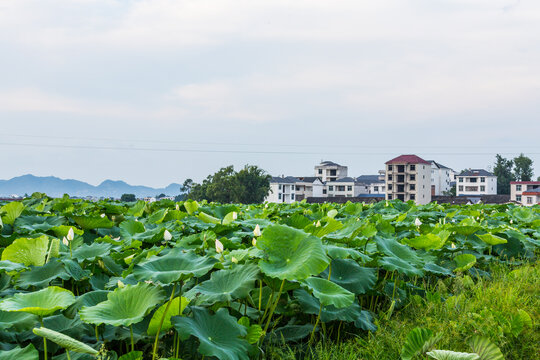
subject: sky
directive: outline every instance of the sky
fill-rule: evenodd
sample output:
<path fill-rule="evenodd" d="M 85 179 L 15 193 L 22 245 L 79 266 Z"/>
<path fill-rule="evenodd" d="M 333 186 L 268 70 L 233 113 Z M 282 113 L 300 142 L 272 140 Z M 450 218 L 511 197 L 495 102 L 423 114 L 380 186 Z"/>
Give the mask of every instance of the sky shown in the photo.
<path fill-rule="evenodd" d="M 26 174 L 78 179 L 97 185 L 105 178 L 158 187 L 190 178 L 199 181 L 224 166 L 258 165 L 273 175 L 313 176 L 313 167 L 323 159 L 349 166 L 349 175 L 377 174 L 387 160 L 410 152 L 458 170 L 492 167 L 497 152 L 510 159 L 523 152 L 534 161 L 535 177 L 540 174 L 540 2 L 533 0 L 400 0 L 363 1 L 277 0 L 48 0 L 0 0 L 0 180 Z"/>

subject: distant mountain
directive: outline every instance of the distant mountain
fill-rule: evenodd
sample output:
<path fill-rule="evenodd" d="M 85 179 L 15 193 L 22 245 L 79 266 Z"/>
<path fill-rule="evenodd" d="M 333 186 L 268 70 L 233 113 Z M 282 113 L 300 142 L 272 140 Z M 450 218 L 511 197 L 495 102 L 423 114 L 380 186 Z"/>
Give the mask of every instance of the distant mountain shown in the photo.
<path fill-rule="evenodd" d="M 149 196 L 155 196 L 162 193 L 171 196 L 177 196 L 180 192 L 180 184 L 173 183 L 165 188 L 153 188 L 145 186 L 136 186 L 130 185 L 123 181 L 106 180 L 96 187 L 85 182 L 69 179 L 61 179 L 53 176 L 45 177 L 40 177 L 29 174 L 13 178 L 9 180 L 0 180 L 0 196 L 32 194 L 34 192 L 42 192 L 52 197 L 60 197 L 64 194 L 80 197 L 92 196 L 99 197 L 112 197 L 119 198 L 122 194 L 127 193 L 135 194 L 138 198 Z"/>

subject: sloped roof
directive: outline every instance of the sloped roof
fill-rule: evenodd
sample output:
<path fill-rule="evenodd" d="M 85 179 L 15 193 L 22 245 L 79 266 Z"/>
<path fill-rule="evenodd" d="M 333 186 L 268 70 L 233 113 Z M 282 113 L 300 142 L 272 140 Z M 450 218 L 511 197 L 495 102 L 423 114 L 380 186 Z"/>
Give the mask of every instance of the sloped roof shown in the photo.
<path fill-rule="evenodd" d="M 350 177 L 344 177 L 333 181 L 330 183 L 345 183 L 356 182 L 354 178 Z"/>
<path fill-rule="evenodd" d="M 452 169 L 437 162 L 433 160 L 426 160 L 429 162 L 433 164 L 440 169 L 447 169 L 452 170 Z"/>
<path fill-rule="evenodd" d="M 540 181 L 511 181 L 510 184 L 530 185 L 536 185 L 540 186 Z"/>
<path fill-rule="evenodd" d="M 401 155 L 397 157 L 386 162 L 385 164 L 404 164 L 402 163 L 411 164 L 427 164 L 431 165 L 431 163 L 417 156 L 417 155 L 410 154 L 408 155 Z"/>
<path fill-rule="evenodd" d="M 494 174 L 483 169 L 468 169 L 470 170 L 465 170 L 458 175 L 459 176 L 495 176 Z"/>
<path fill-rule="evenodd" d="M 302 177 L 297 177 L 298 180 L 303 182 L 312 183 L 316 181 L 316 180 L 320 180 L 322 182 L 321 178 L 319 177 L 306 177 L 300 176 Z"/>
<path fill-rule="evenodd" d="M 321 165 L 326 166 L 330 165 L 333 166 L 341 166 L 341 165 L 331 161 L 323 161 L 319 164 Z"/>
<path fill-rule="evenodd" d="M 385 181 L 379 179 L 379 175 L 362 175 L 356 178 L 356 182 L 368 184 L 371 183 L 384 183 Z"/>
<path fill-rule="evenodd" d="M 298 181 L 299 181 L 296 177 L 290 176 L 286 176 L 288 177 L 272 177 L 270 181 L 270 183 L 295 183 Z"/>

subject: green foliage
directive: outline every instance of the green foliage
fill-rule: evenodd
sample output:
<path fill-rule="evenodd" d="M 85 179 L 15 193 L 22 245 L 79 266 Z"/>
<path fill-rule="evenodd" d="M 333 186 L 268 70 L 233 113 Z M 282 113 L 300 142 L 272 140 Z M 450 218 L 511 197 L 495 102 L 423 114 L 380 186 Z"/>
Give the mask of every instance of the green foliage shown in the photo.
<path fill-rule="evenodd" d="M 496 161 L 493 170 L 494 175 L 497 176 L 497 190 L 498 194 L 510 194 L 510 182 L 515 180 L 515 177 L 512 171 L 513 165 L 514 165 L 513 160 L 509 160 L 498 154 L 496 156 Z"/>
<path fill-rule="evenodd" d="M 417 355 L 422 354 L 426 354 L 440 338 L 434 334 L 431 330 L 423 328 L 416 328 L 407 334 L 407 337 L 403 345 L 401 352 L 401 360 L 409 360 L 413 359 Z"/>
<path fill-rule="evenodd" d="M 124 202 L 132 202 L 136 201 L 136 197 L 135 194 L 122 194 L 120 200 Z"/>
<path fill-rule="evenodd" d="M 40 316 L 47 316 L 52 314 L 58 310 L 66 308 L 75 302 L 75 298 L 71 291 L 56 286 L 52 286 L 41 290 L 29 293 L 17 293 L 11 297 L 9 297 L 0 302 L 0 310 L 11 312 L 25 312 Z"/>
<path fill-rule="evenodd" d="M 514 179 L 518 181 L 530 181 L 533 177 L 533 166 L 532 168 L 533 160 L 521 153 L 519 156 L 513 159 L 514 169 L 513 167 L 514 175 Z"/>
<path fill-rule="evenodd" d="M 97 355 L 99 352 L 84 343 L 83 343 L 66 335 L 53 330 L 42 327 L 38 328 L 34 328 L 33 333 L 57 344 L 66 350 L 71 351 L 93 355 Z"/>

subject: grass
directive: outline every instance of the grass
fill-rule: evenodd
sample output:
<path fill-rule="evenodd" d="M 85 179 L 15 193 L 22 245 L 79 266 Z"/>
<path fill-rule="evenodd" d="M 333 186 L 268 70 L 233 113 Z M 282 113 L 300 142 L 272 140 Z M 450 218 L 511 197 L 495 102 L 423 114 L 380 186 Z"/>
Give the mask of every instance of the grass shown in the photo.
<path fill-rule="evenodd" d="M 426 297 L 413 296 L 409 304 L 400 310 L 394 310 L 388 318 L 380 316 L 378 331 L 372 334 L 361 332 L 351 332 L 346 335 L 346 340 L 339 342 L 321 340 L 309 348 L 304 345 L 275 347 L 267 348 L 266 359 L 314 359 L 395 360 L 400 358 L 401 347 L 409 331 L 416 327 L 424 327 L 442 335 L 441 340 L 435 344 L 435 348 L 455 351 L 472 352 L 467 343 L 472 336 L 480 335 L 488 338 L 500 348 L 506 359 L 540 359 L 540 262 L 523 265 L 514 269 L 501 265 L 494 265 L 490 270 L 491 278 L 472 278 L 468 276 L 458 276 L 438 282 Z M 524 317 L 519 315 L 520 310 L 531 318 L 531 325 Z"/>

